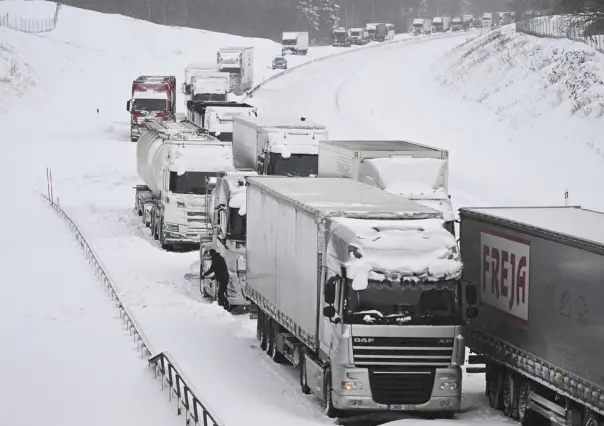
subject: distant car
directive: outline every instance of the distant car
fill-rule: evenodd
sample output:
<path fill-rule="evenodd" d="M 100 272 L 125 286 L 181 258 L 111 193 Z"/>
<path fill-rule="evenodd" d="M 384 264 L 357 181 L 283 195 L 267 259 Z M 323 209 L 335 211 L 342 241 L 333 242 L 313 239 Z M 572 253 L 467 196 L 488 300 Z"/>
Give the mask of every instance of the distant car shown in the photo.
<path fill-rule="evenodd" d="M 278 56 L 273 59 L 272 64 L 272 69 L 287 69 L 287 61 L 285 57 L 281 56 Z"/>

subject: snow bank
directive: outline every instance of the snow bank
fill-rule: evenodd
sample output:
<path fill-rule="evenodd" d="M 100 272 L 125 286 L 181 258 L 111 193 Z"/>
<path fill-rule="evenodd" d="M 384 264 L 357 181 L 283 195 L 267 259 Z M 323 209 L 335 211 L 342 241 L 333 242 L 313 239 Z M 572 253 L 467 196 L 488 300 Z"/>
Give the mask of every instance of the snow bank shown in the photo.
<path fill-rule="evenodd" d="M 530 127 L 534 120 L 549 110 L 559 109 L 587 120 L 604 118 L 604 66 L 601 54 L 582 43 L 564 39 L 553 39 L 539 38 L 516 32 L 511 28 L 504 31 L 495 31 L 486 36 L 479 37 L 453 50 L 439 66 L 441 83 L 460 93 L 465 99 L 480 103 L 494 110 L 500 121 L 505 121 L 514 128 L 526 126 Z"/>
<path fill-rule="evenodd" d="M 345 264 L 348 276 L 353 280 L 352 286 L 356 291 L 367 288 L 368 280 L 410 281 L 414 282 L 456 279 L 461 276 L 462 265 L 455 237 L 443 228 L 443 220 L 433 219 L 407 220 L 364 220 L 344 218 L 331 219 L 335 225 L 332 229 L 335 235 L 357 249 L 351 255 L 350 261 Z"/>
<path fill-rule="evenodd" d="M 23 97 L 28 90 L 36 85 L 35 75 L 32 68 L 26 61 L 22 54 L 11 44 L 6 41 L 0 41 L 0 111 L 6 106 L 13 97 Z M 4 31 L 9 31 L 0 27 L 0 34 Z"/>

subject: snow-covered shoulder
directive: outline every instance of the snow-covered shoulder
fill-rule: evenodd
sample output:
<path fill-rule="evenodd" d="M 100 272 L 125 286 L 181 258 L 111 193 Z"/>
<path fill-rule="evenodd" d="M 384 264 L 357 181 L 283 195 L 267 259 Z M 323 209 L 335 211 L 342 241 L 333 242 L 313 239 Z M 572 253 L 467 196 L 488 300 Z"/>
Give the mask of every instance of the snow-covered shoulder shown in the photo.
<path fill-rule="evenodd" d="M 455 237 L 444 228 L 442 219 L 390 220 L 368 220 L 344 218 L 332 218 L 332 232 L 342 241 L 352 247 L 350 259 L 345 265 L 348 277 L 352 279 L 352 285 L 355 290 L 362 290 L 368 287 L 368 280 L 398 282 L 402 281 L 434 283 L 440 281 L 457 279 L 461 276 L 462 264 Z"/>

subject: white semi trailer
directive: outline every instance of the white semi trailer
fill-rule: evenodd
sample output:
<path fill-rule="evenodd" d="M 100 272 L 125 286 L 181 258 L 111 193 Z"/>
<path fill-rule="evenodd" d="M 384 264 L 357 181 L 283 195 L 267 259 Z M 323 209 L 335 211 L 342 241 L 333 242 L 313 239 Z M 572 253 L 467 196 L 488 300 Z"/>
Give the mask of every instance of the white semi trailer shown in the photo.
<path fill-rule="evenodd" d="M 190 63 L 185 67 L 184 76 L 184 80 L 181 86 L 181 92 L 184 96 L 185 110 L 188 101 L 192 100 L 192 95 L 193 89 L 192 85 L 193 79 L 196 75 L 201 75 L 209 73 L 214 73 L 219 72 L 218 66 L 216 64 L 196 63 Z"/>
<path fill-rule="evenodd" d="M 230 91 L 237 95 L 242 95 L 245 91 L 249 90 L 253 87 L 254 75 L 254 47 L 226 47 L 218 50 L 217 55 L 217 61 L 218 71 L 230 73 Z"/>
<path fill-rule="evenodd" d="M 283 32 L 282 37 L 282 55 L 292 54 L 293 55 L 307 55 L 309 47 L 309 32 Z"/>
<path fill-rule="evenodd" d="M 447 229 L 454 234 L 455 216 L 448 190 L 448 165 L 449 153 L 445 150 L 412 142 L 391 140 L 378 141 L 347 140 L 349 141 L 320 141 L 319 146 L 319 177 L 347 177 L 371 185 L 441 211 L 444 217 Z"/>
<path fill-rule="evenodd" d="M 249 117 L 237 116 L 233 117 L 233 150 L 235 161 L 235 166 L 239 169 L 252 169 L 261 174 L 295 176 L 302 176 L 317 175 L 319 142 L 328 138 L 328 132 L 325 126 L 302 118 L 271 116 L 263 116 Z"/>
<path fill-rule="evenodd" d="M 277 362 L 288 361 L 298 368 L 302 393 L 314 393 L 321 401 L 327 415 L 333 417 L 345 412 L 382 411 L 412 411 L 439 412 L 446 418 L 460 410 L 462 373 L 460 366 L 464 363 L 465 349 L 462 335 L 461 282 L 462 265 L 454 236 L 444 229 L 441 212 L 353 180 L 340 178 L 308 178 L 260 176 L 247 179 L 247 294 L 258 309 L 257 335 L 261 347 Z"/>
<path fill-rule="evenodd" d="M 142 218 L 145 225 L 150 226 L 155 239 L 159 241 L 163 249 L 170 249 L 177 245 L 198 245 L 202 234 L 210 233 L 210 226 L 206 218 L 206 192 L 217 172 L 234 170 L 231 142 L 223 142 L 194 127 L 181 122 L 162 122 L 158 120 L 151 120 L 144 123 L 144 130 L 137 144 L 137 171 L 144 184 L 135 186 L 135 209 Z"/>

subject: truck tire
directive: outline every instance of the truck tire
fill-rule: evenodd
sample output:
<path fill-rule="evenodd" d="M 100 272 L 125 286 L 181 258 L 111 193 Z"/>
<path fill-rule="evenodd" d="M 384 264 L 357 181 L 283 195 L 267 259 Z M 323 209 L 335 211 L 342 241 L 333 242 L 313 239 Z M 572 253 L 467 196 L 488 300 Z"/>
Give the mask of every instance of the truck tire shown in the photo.
<path fill-rule="evenodd" d="M 498 410 L 501 410 L 503 407 L 502 396 L 502 369 L 498 366 L 491 362 L 490 361 L 487 365 L 486 379 L 487 395 L 491 408 Z"/>
<path fill-rule="evenodd" d="M 272 319 L 269 319 L 270 323 L 270 328 L 269 326 L 270 334 L 270 348 L 269 355 L 274 362 L 278 364 L 281 364 L 287 361 L 285 357 L 278 349 L 277 342 L 277 334 L 279 331 L 280 327 L 278 323 Z"/>
<path fill-rule="evenodd" d="M 504 415 L 510 418 L 514 418 L 514 417 L 517 412 L 518 403 L 517 405 L 517 398 L 516 381 L 513 376 L 511 371 L 506 370 L 502 370 L 502 390 L 501 395 Z"/>
<path fill-rule="evenodd" d="M 598 415 L 589 410 L 587 410 L 584 416 L 583 425 L 584 426 L 600 426 L 601 424 Z"/>
<path fill-rule="evenodd" d="M 530 417 L 528 414 L 528 407 L 529 399 L 528 399 L 531 389 L 529 381 L 523 377 L 518 377 L 517 408 L 517 419 L 521 424 L 525 425 L 525 418 Z"/>
<path fill-rule="evenodd" d="M 306 395 L 308 395 L 312 392 L 307 384 L 307 380 L 306 361 L 305 363 L 306 356 L 303 351 L 302 353 L 301 351 L 300 360 L 300 384 L 301 392 Z"/>
<path fill-rule="evenodd" d="M 138 138 L 136 137 L 132 137 L 130 138 L 131 142 L 137 142 Z"/>
<path fill-rule="evenodd" d="M 259 311 L 259 317 L 258 322 L 261 330 L 260 347 L 263 351 L 267 350 L 268 341 L 267 336 L 266 320 L 267 316 L 263 311 Z M 260 312 L 262 313 L 260 316 Z"/>

